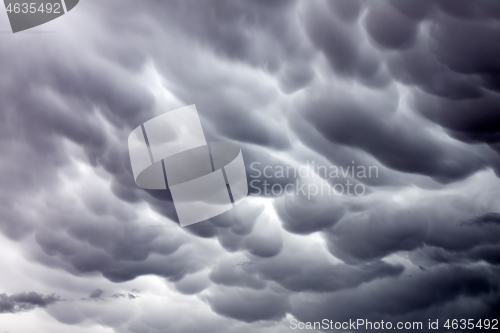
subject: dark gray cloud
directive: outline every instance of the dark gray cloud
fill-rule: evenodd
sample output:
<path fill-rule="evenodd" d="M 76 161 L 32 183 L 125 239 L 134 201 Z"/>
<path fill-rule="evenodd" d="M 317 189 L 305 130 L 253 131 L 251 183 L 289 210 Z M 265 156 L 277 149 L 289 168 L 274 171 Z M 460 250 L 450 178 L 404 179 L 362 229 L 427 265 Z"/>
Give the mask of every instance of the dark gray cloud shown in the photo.
<path fill-rule="evenodd" d="M 260 291 L 236 288 L 230 288 L 208 298 L 212 310 L 222 315 L 248 322 L 252 322 L 262 320 L 277 320 L 284 317 L 289 306 L 288 302 L 288 298 L 286 294 L 277 292 L 272 290 L 260 290 Z"/>
<path fill-rule="evenodd" d="M 97 299 L 101 297 L 104 292 L 104 291 L 100 289 L 95 289 L 97 290 L 92 291 L 89 296 L 90 299 Z"/>
<path fill-rule="evenodd" d="M 307 234 L 318 231 L 327 229 L 339 221 L 345 213 L 346 209 L 341 203 L 339 198 L 330 196 L 320 196 L 309 199 L 305 196 L 283 196 L 274 202 L 276 212 L 283 224 L 283 228 L 291 232 L 302 234 Z M 303 223 L 304 220 L 308 220 L 310 223 Z"/>
<path fill-rule="evenodd" d="M 0 294 L 0 313 L 13 313 L 24 312 L 32 310 L 38 308 L 43 308 L 47 306 L 55 303 L 60 300 L 59 296 L 54 294 L 50 295 L 45 295 L 39 294 L 35 292 L 25 292 L 23 293 L 13 294 L 9 296 L 5 293 Z"/>
<path fill-rule="evenodd" d="M 88 297 L 81 299 L 84 300 L 101 301 L 109 299 L 130 299 L 132 300 L 137 298 L 137 296 L 132 293 L 116 293 L 109 295 L 105 295 L 105 291 L 101 289 L 95 289 L 90 293 Z"/>
<path fill-rule="evenodd" d="M 410 47 L 415 41 L 418 31 L 418 21 L 409 15 L 405 15 L 405 11 L 401 10 L 388 1 L 371 2 L 364 22 L 367 31 L 374 42 L 385 48 L 392 49 L 400 49 Z M 417 6 L 406 6 L 406 13 L 412 13 L 416 11 L 424 11 L 427 4 L 425 0 L 419 9 Z M 395 2 L 397 4 L 401 4 L 401 2 Z"/>
<path fill-rule="evenodd" d="M 69 14 L 45 27 L 55 34 L 1 35 L 0 64 L 0 152 L 0 230 L 7 263 L 24 257 L 6 270 L 0 302 L 0 312 L 13 313 L 42 308 L 59 323 L 76 331 L 112 329 L 116 332 L 287 332 L 291 316 L 301 321 L 358 319 L 401 321 L 455 318 L 493 318 L 500 308 L 498 285 L 500 254 L 498 177 L 500 173 L 499 60 L 498 46 L 500 7 L 496 1 L 347 1 L 155 1 L 114 1 L 100 3 L 84 1 Z M 306 165 L 310 160 L 325 166 L 365 165 L 378 167 L 378 177 L 348 180 L 367 187 L 362 196 L 250 196 L 234 209 L 202 223 L 180 229 L 170 191 L 142 190 L 134 184 L 127 148 L 127 137 L 132 129 L 156 115 L 192 103 L 197 105 L 208 141 L 236 141 L 242 148 L 249 181 L 258 180 L 255 186 L 263 192 L 265 180 L 269 186 L 320 180 L 256 176 L 251 163 L 260 162 L 258 169 Z M 50 295 L 16 292 L 20 290 L 41 290 Z M 59 295 L 80 301 L 59 302 Z M 15 321 L 7 329 L 28 324 Z"/>
<path fill-rule="evenodd" d="M 488 165 L 496 165 L 498 161 L 498 156 L 492 152 L 485 151 L 482 155 L 468 147 L 441 142 L 429 132 L 413 126 L 410 118 L 397 111 L 399 96 L 392 88 L 388 90 L 389 99 L 381 99 L 367 93 L 366 97 L 371 99 L 369 104 L 365 103 L 357 98 L 356 93 L 351 96 L 348 92 L 340 91 L 336 94 L 332 94 L 331 90 L 323 88 L 301 102 L 301 110 L 304 120 L 308 121 L 324 136 L 330 141 L 359 148 L 371 153 L 383 164 L 391 168 L 408 173 L 418 173 L 432 177 L 437 181 L 446 182 L 463 178 Z M 424 108 L 430 113 L 430 108 Z"/>
<path fill-rule="evenodd" d="M 463 225 L 472 225 L 470 226 L 477 225 L 500 224 L 500 214 L 496 213 L 488 213 L 481 216 L 477 216 L 470 219 L 464 222 L 463 221 Z"/>
<path fill-rule="evenodd" d="M 401 208 L 396 204 L 389 206 L 379 203 L 378 207 L 369 211 L 356 213 L 346 217 L 330 231 L 328 237 L 330 250 L 337 256 L 349 262 L 366 261 L 384 257 L 391 253 L 399 251 L 409 251 L 431 247 L 439 248 L 452 254 L 463 255 L 479 246 L 492 245 L 498 245 L 498 236 L 500 229 L 494 224 L 480 225 L 477 221 L 472 224 L 463 224 L 463 220 L 470 212 L 475 210 L 474 205 L 459 198 L 446 198 L 440 197 L 438 205 L 432 205 L 435 198 L 422 200 L 421 204 L 410 207 Z M 486 214 L 483 219 L 492 215 Z"/>
<path fill-rule="evenodd" d="M 453 301 L 460 297 L 480 299 L 487 304 L 489 295 L 498 295 L 498 286 L 491 273 L 482 269 L 473 270 L 456 267 L 447 267 L 425 272 L 417 273 L 396 280 L 392 279 L 384 281 L 385 283 L 378 284 L 376 290 L 367 285 L 353 293 L 344 292 L 336 296 L 324 295 L 311 302 L 304 303 L 298 302 L 294 312 L 304 321 L 320 320 L 325 317 L 340 321 L 344 321 L 350 318 L 383 319 L 395 322 L 403 318 L 414 320 L 428 321 L 429 317 L 442 319 L 446 317 L 438 312 L 426 310 L 432 305 L 437 306 L 444 306 L 457 315 L 468 315 L 476 318 L 487 315 L 493 316 L 493 311 L 485 312 L 482 304 L 474 305 L 466 309 L 461 308 L 458 301 L 454 309 Z M 341 306 L 349 303 L 349 307 Z M 422 289 L 428 291 L 423 293 Z"/>

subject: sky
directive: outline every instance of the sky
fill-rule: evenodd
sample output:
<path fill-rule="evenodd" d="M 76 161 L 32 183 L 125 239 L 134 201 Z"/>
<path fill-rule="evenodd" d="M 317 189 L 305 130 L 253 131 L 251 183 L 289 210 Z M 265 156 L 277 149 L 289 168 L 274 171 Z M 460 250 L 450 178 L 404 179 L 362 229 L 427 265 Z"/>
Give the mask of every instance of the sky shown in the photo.
<path fill-rule="evenodd" d="M 491 319 L 500 317 L 500 6 L 498 0 L 424 0 L 236 1 L 82 0 L 70 13 L 43 25 L 12 35 L 6 11 L 0 12 L 0 333 L 57 332 L 127 333 L 202 332 L 280 333 L 293 331 L 291 322 L 368 320 L 374 322 L 423 322 L 439 320 L 441 333 L 446 319 Z M 134 183 L 127 143 L 129 133 L 154 116 L 195 103 L 207 141 L 233 142 L 241 146 L 251 194 L 231 211 L 182 229 L 169 190 L 144 190 Z M 364 190 L 362 194 L 271 193 L 290 184 L 308 189 L 330 188 L 348 181 Z M 368 177 L 347 172 L 337 177 L 318 172 L 318 165 L 328 170 L 371 167 L 377 172 Z M 279 170 L 303 168 L 315 176 L 279 175 Z"/>

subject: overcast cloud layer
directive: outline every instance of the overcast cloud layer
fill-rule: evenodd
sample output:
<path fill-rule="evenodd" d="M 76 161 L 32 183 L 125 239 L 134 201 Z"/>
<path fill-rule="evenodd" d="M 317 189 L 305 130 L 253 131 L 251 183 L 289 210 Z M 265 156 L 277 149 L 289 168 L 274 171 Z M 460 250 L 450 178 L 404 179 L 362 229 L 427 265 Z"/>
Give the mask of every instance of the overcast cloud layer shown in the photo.
<path fill-rule="evenodd" d="M 26 32 L 11 34 L 6 12 L 0 13 L 0 332 L 105 332 L 128 333 L 193 332 L 289 332 L 290 320 L 306 321 L 365 319 L 376 321 L 415 321 L 494 318 L 500 315 L 500 1 L 428 0 L 235 1 L 84 0 L 67 15 Z M 134 184 L 127 147 L 127 134 L 145 121 L 170 110 L 195 103 L 208 141 L 232 141 L 241 146 L 250 182 L 267 180 L 250 167 L 254 161 L 263 166 L 303 166 L 312 161 L 321 166 L 377 166 L 378 178 L 347 177 L 352 183 L 365 185 L 366 193 L 360 196 L 251 195 L 235 209 L 193 226 L 180 228 L 169 191 L 144 190 Z M 290 177 L 267 179 L 271 184 L 285 185 L 298 179 Z"/>

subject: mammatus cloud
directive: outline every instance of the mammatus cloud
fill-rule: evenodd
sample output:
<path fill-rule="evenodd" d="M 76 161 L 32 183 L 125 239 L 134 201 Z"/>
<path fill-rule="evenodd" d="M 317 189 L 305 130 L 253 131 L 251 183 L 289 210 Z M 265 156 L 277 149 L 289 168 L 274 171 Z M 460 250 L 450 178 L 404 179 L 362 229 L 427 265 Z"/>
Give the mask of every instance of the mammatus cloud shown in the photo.
<path fill-rule="evenodd" d="M 8 268 L 0 276 L 7 303 L 22 290 L 35 290 L 77 301 L 55 302 L 43 309 L 53 320 L 53 327 L 44 326 L 37 317 L 26 321 L 4 313 L 7 322 L 30 331 L 32 325 L 41 324 L 39 331 L 192 332 L 288 332 L 292 318 L 302 321 L 365 319 L 376 321 L 423 321 L 454 318 L 484 319 L 497 316 L 499 309 L 499 168 L 498 69 L 500 5 L 495 1 L 346 1 L 208 1 L 201 3 L 181 1 L 81 1 L 70 13 L 43 26 L 55 34 L 17 34 L 15 38 L 3 36 L 0 52 L 0 152 L 0 230 Z M 207 142 L 234 142 L 240 146 L 249 182 L 255 180 L 261 195 L 252 195 L 234 209 L 201 223 L 180 229 L 172 195 L 166 191 L 139 188 L 135 183 L 126 138 L 134 128 L 167 111 L 196 103 Z M 296 176 L 275 177 L 277 167 L 302 167 L 313 160 L 316 166 L 376 166 L 378 177 L 361 178 L 348 175 L 343 180 L 366 186 L 364 196 L 264 195 L 265 187 L 318 183 L 321 179 Z M 330 187 L 341 180 L 326 178 Z M 250 165 L 257 161 L 260 176 Z M 6 16 L 0 23 L 9 28 Z"/>

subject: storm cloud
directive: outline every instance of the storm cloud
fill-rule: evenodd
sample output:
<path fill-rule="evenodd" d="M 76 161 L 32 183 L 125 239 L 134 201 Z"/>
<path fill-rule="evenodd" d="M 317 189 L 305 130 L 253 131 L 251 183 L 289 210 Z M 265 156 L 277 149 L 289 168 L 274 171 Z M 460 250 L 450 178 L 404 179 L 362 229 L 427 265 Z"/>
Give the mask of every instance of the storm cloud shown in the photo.
<path fill-rule="evenodd" d="M 35 292 L 23 292 L 25 293 L 14 294 L 9 296 L 5 294 L 0 294 L 0 313 L 15 313 L 33 310 L 33 309 L 38 308 L 43 308 L 51 304 L 53 304 L 59 301 L 59 297 L 55 295 L 42 295 Z"/>
<path fill-rule="evenodd" d="M 0 279 L 0 329 L 13 332 L 249 332 L 289 332 L 291 319 L 307 322 L 329 320 L 415 321 L 496 318 L 500 310 L 500 179 L 500 23 L 500 2 L 491 0 L 467 1 L 338 0 L 324 1 L 150 1 L 113 0 L 102 2 L 83 0 L 69 14 L 30 31 L 0 34 L 0 249 L 3 257 Z M 249 182 L 256 180 L 246 200 L 232 210 L 198 224 L 180 228 L 170 190 L 143 190 L 134 183 L 126 139 L 134 128 L 159 114 L 196 103 L 207 141 L 230 141 L 241 146 Z M 376 167 L 376 176 L 311 177 L 256 174 L 254 162 L 258 162 L 258 170 L 309 166 Z M 329 186 L 349 181 L 366 189 L 362 195 L 265 194 L 265 180 L 269 189 L 291 184 Z M 9 30 L 7 15 L 0 16 L 0 30 Z"/>

